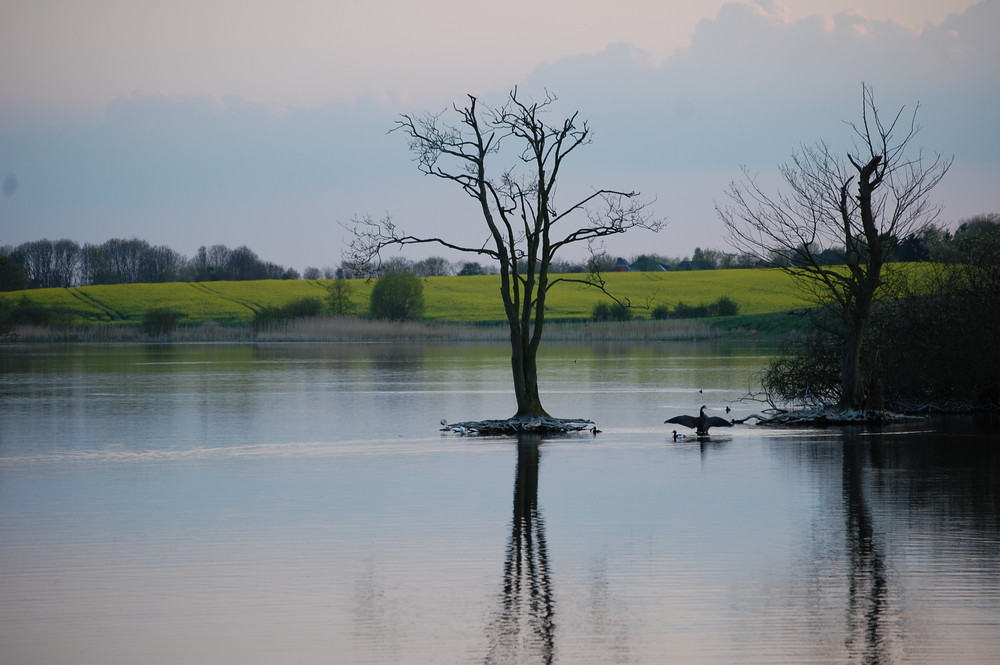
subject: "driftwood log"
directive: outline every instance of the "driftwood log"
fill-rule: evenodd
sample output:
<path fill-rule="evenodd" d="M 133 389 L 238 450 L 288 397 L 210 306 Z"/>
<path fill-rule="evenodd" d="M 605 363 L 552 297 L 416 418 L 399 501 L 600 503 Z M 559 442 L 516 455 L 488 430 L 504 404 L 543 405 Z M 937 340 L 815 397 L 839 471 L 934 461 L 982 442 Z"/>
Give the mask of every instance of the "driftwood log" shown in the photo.
<path fill-rule="evenodd" d="M 888 423 L 922 419 L 922 416 L 907 415 L 881 410 L 843 410 L 816 408 L 781 412 L 769 417 L 758 417 L 757 425 L 809 425 L 813 426 L 834 425 L 883 425 Z"/>
<path fill-rule="evenodd" d="M 592 430 L 594 425 L 593 421 L 586 419 L 564 419 L 549 417 L 531 417 L 529 418 L 513 418 L 498 420 L 468 421 L 456 423 L 449 423 L 443 420 L 441 431 L 449 431 L 464 435 L 495 436 L 500 435 L 535 434 L 563 434 L 588 430 Z"/>

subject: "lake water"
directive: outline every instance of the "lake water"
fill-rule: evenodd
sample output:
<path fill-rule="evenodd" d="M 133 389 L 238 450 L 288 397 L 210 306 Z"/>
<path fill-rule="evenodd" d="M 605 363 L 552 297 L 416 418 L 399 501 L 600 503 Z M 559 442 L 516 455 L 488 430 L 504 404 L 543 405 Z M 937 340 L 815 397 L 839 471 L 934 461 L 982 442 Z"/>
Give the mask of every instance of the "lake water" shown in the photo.
<path fill-rule="evenodd" d="M 504 344 L 438 344 L 417 345 L 321 345 L 33 346 L 0 348 L 0 664 L 9 665 L 508 663 L 1000 663 L 1000 439 L 994 426 L 969 420 L 914 423 L 881 431 L 742 428 L 714 430 L 710 441 L 674 441 L 664 419 L 706 404 L 720 416 L 730 404 L 738 418 L 760 408 L 738 403 L 769 354 L 766 349 L 668 344 L 551 344 L 543 348 L 541 387 L 546 408 L 557 417 L 591 417 L 604 432 L 540 440 L 464 437 L 439 431 L 438 421 L 509 417 L 515 410 Z"/>

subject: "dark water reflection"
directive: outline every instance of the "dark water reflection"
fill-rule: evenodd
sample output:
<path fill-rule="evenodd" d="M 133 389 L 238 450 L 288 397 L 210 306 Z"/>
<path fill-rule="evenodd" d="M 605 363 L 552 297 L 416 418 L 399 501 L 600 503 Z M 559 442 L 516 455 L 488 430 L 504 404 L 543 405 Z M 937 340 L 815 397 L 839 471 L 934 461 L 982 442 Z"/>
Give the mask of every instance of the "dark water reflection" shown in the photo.
<path fill-rule="evenodd" d="M 849 584 L 847 610 L 847 647 L 851 656 L 865 663 L 881 663 L 890 649 L 891 631 L 888 585 L 883 544 L 878 542 L 869 505 L 866 500 L 862 477 L 863 463 L 859 456 L 865 454 L 849 434 L 844 443 L 843 470 L 843 500 L 846 519 L 845 535 L 849 569 Z"/>
<path fill-rule="evenodd" d="M 594 417 L 603 434 L 540 440 L 470 439 L 437 432 L 438 418 L 504 417 L 514 410 L 504 346 L 441 345 L 352 345 L 37 347 L 0 350 L 0 663 L 442 663 L 995 663 L 1000 649 L 1000 443 L 995 422 L 972 419 L 923 421 L 882 431 L 734 428 L 706 440 L 673 441 L 662 422 L 669 415 L 732 404 L 736 418 L 757 408 L 737 402 L 768 350 L 674 345 L 552 345 L 543 360 L 545 405 L 556 415 Z"/>
<path fill-rule="evenodd" d="M 552 663 L 555 655 L 555 607 L 544 522 L 538 503 L 539 467 L 541 456 L 541 441 L 525 435 L 517 443 L 517 466 L 514 485 L 513 514 L 511 521 L 511 532 L 504 561 L 502 591 L 497 612 L 489 627 L 490 644 L 485 663 L 529 662 Z"/>
<path fill-rule="evenodd" d="M 814 598 L 820 601 L 808 609 L 817 615 L 817 627 L 830 607 L 824 598 L 842 586 L 844 661 L 854 663 L 949 662 L 991 662 L 999 622 L 992 609 L 987 609 L 1000 590 L 997 544 L 1000 540 L 1000 447 L 994 426 L 967 417 L 920 424 L 920 428 L 898 427 L 879 432 L 849 429 L 821 437 L 830 441 L 779 439 L 773 443 L 782 454 L 802 459 L 811 469 L 824 502 L 834 506 L 834 496 L 839 494 L 839 511 L 819 511 L 812 526 L 816 535 L 802 564 L 808 577 L 815 580 Z M 963 608 L 950 604 L 961 597 Z M 842 528 L 835 523 L 839 512 Z"/>

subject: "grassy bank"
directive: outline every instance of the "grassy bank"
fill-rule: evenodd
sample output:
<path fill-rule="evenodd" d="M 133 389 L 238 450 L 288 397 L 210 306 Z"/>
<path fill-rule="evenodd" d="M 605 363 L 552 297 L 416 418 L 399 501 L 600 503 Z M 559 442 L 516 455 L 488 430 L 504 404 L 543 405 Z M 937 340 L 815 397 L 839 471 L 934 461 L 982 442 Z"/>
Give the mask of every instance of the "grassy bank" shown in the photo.
<path fill-rule="evenodd" d="M 182 323 L 185 327 L 198 326 L 211 322 L 224 326 L 249 324 L 255 313 L 267 307 L 279 307 L 303 298 L 325 298 L 329 280 L 268 280 L 262 281 L 108 285 L 30 290 L 6 293 L 1 296 L 13 303 L 24 297 L 37 304 L 64 312 L 69 324 L 139 324 L 145 312 L 155 308 L 164 308 L 183 313 Z M 787 275 L 777 270 L 719 270 L 709 271 L 638 273 L 613 273 L 606 275 L 608 289 L 620 298 L 629 298 L 634 305 L 665 305 L 672 308 L 681 302 L 691 305 L 713 302 L 724 295 L 737 302 L 743 315 L 767 314 L 804 306 L 805 302 Z M 432 323 L 458 323 L 487 324 L 504 322 L 498 276 L 424 278 L 425 320 Z M 556 283 L 549 295 L 547 316 L 554 320 L 587 320 L 596 304 L 610 299 L 593 288 L 570 282 Z M 364 312 L 374 282 L 367 280 L 349 280 L 352 301 Z M 635 309 L 636 317 L 648 318 L 649 310 Z M 583 275 L 569 275 L 565 277 L 581 279 Z"/>

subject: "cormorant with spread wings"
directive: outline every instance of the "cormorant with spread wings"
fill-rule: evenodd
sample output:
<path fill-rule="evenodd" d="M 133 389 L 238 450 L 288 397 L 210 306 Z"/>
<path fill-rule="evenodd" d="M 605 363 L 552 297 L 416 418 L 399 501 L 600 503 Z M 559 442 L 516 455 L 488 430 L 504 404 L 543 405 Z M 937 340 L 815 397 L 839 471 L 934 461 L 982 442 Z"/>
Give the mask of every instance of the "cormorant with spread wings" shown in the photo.
<path fill-rule="evenodd" d="M 676 424 L 695 429 L 698 436 L 708 435 L 710 427 L 731 427 L 732 423 L 720 417 L 712 416 L 707 416 L 705 413 L 706 406 L 702 405 L 698 416 L 684 415 L 676 416 L 665 421 L 665 424 L 669 423 Z"/>

